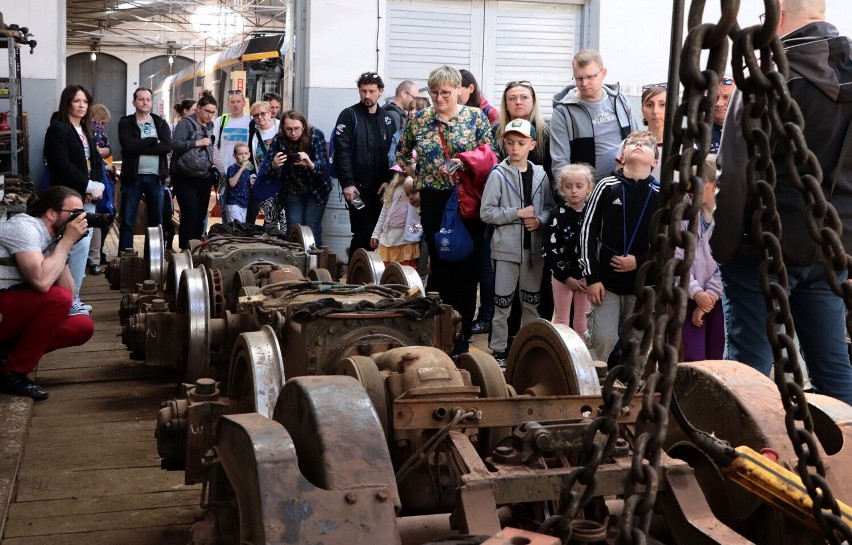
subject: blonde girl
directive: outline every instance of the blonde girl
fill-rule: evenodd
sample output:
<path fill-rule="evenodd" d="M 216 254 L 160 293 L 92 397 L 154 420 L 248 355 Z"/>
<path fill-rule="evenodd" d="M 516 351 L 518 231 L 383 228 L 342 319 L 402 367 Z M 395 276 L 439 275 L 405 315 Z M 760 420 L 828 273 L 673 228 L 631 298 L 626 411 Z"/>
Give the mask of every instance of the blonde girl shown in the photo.
<path fill-rule="evenodd" d="M 580 231 L 585 213 L 586 202 L 591 191 L 594 180 L 594 168 L 586 164 L 573 164 L 565 166 L 558 175 L 556 189 L 565 201 L 555 207 L 544 228 L 543 249 L 545 263 L 553 273 L 552 285 L 554 300 L 554 322 L 570 326 L 582 337 L 588 329 L 586 315 L 590 308 L 590 303 L 585 294 L 586 285 L 579 266 L 579 255 Z M 571 319 L 573 309 L 573 323 Z"/>
<path fill-rule="evenodd" d="M 420 252 L 420 246 L 419 242 L 422 235 L 419 211 L 411 202 L 416 202 L 417 195 L 413 192 L 413 179 L 405 174 L 399 166 L 395 166 L 391 169 L 397 171 L 397 174 L 384 193 L 382 209 L 375 228 L 371 236 L 371 245 L 385 263 L 395 262 L 416 267 Z"/>

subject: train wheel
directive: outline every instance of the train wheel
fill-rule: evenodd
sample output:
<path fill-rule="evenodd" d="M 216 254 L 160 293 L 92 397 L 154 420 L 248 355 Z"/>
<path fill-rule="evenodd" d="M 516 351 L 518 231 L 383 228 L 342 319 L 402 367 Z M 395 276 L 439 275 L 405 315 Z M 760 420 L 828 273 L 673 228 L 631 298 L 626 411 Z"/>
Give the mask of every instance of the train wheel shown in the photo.
<path fill-rule="evenodd" d="M 274 332 L 270 326 L 264 325 L 259 331 L 242 333 L 238 336 L 232 354 L 228 377 L 228 385 L 227 394 L 232 404 L 233 413 L 246 413 L 255 412 L 272 419 L 274 408 L 285 379 L 282 357 L 279 344 Z"/>
<path fill-rule="evenodd" d="M 178 340 L 182 347 L 180 357 L 183 363 L 179 368 L 179 378 L 181 370 L 186 371 L 183 380 L 188 383 L 193 383 L 199 378 L 210 376 L 210 303 L 207 279 L 206 268 L 202 265 L 197 268 L 184 271 L 178 291 L 176 312 L 180 315 L 179 319 L 182 324 L 179 331 L 180 336 Z"/>
<path fill-rule="evenodd" d="M 541 319 L 537 319 L 522 327 L 515 339 L 507 359 L 506 380 L 520 395 L 548 396 L 557 395 L 600 395 L 600 384 L 589 352 L 584 342 L 575 331 L 566 326 Z"/>
<path fill-rule="evenodd" d="M 226 301 L 224 289 L 224 279 L 220 269 L 207 269 L 208 283 L 210 301 L 210 318 L 221 318 L 225 315 L 226 305 Z"/>
<path fill-rule="evenodd" d="M 777 454 L 779 462 L 795 471 L 798 457 L 787 435 L 784 411 L 775 382 L 748 366 L 732 361 L 702 361 L 679 364 L 674 387 L 678 402 L 685 417 L 695 428 L 711 433 L 734 446 L 747 446 L 756 451 L 770 449 Z M 798 525 L 785 522 L 774 509 L 725 478 L 719 469 L 706 454 L 693 444 L 677 424 L 671 417 L 665 447 L 669 456 L 687 461 L 693 470 L 715 517 L 750 539 L 773 543 L 772 536 L 791 542 L 811 542 L 795 532 L 809 532 Z M 813 417 L 815 434 L 819 441 L 820 453 L 826 467 L 826 479 L 838 500 L 850 503 L 847 481 L 850 474 L 850 455 L 843 452 L 843 445 L 852 441 L 848 423 L 852 417 L 852 407 L 836 400 L 809 393 L 807 399 Z"/>
<path fill-rule="evenodd" d="M 307 276 L 309 280 L 323 282 L 333 282 L 333 278 L 328 270 L 323 268 L 313 268 L 309 270 L 309 271 Z"/>
<path fill-rule="evenodd" d="M 317 487 L 327 490 L 352 488 L 367 483 L 389 487 L 395 507 L 400 505 L 394 472 L 384 433 L 371 401 L 362 385 L 352 378 L 344 376 L 296 377 L 285 383 L 275 408 L 273 420 L 282 423 L 291 436 L 297 453 L 302 474 Z"/>
<path fill-rule="evenodd" d="M 188 250 L 184 250 L 178 253 L 172 254 L 168 267 L 165 284 L 164 292 L 173 312 L 176 307 L 177 294 L 183 272 L 193 268 L 192 254 Z"/>
<path fill-rule="evenodd" d="M 144 250 L 144 257 L 148 271 L 148 279 L 153 280 L 157 283 L 158 289 L 162 289 L 166 276 L 165 246 L 162 226 L 148 228 L 145 241 Z"/>
<path fill-rule="evenodd" d="M 351 376 L 360 382 L 365 389 L 373 405 L 385 434 L 388 432 L 389 415 L 384 383 L 384 378 L 373 359 L 363 356 L 351 356 L 340 363 L 337 374 Z"/>
<path fill-rule="evenodd" d="M 307 256 L 307 269 L 310 270 L 316 268 L 318 264 L 316 255 L 311 255 L 310 252 L 311 248 L 316 248 L 315 239 L 313 232 L 308 226 L 297 224 L 292 227 L 290 234 L 290 242 L 298 243 Z"/>
<path fill-rule="evenodd" d="M 480 398 L 505 398 L 509 397 L 508 389 L 501 369 L 493 357 L 479 350 L 472 350 L 457 357 L 454 362 L 458 368 L 470 372 L 472 385 L 480 387 Z M 480 428 L 477 449 L 483 457 L 490 455 L 501 439 L 511 434 L 511 428 L 503 427 L 499 428 Z"/>
<path fill-rule="evenodd" d="M 359 248 L 350 259 L 347 272 L 347 284 L 380 284 L 385 267 L 383 262 L 376 252 L 368 252 L 362 248 Z"/>
<path fill-rule="evenodd" d="M 395 262 L 391 262 L 384 270 L 381 276 L 380 285 L 403 285 L 408 289 L 417 287 L 421 296 L 425 296 L 425 290 L 420 276 L 414 268 L 406 265 L 401 265 Z"/>

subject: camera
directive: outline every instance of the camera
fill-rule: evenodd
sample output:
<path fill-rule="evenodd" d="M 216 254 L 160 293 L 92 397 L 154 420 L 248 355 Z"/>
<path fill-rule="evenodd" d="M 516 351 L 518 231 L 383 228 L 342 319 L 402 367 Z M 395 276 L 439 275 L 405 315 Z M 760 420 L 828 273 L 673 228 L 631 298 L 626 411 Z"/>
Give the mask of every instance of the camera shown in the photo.
<path fill-rule="evenodd" d="M 69 217 L 68 222 L 71 222 L 81 215 L 85 213 L 88 227 L 93 228 L 103 228 L 110 227 L 114 220 L 114 215 L 88 212 L 82 209 L 75 209 Z"/>
<path fill-rule="evenodd" d="M 296 163 L 301 160 L 300 159 L 300 154 L 296 152 L 297 153 L 287 153 L 287 161 L 291 163 Z"/>

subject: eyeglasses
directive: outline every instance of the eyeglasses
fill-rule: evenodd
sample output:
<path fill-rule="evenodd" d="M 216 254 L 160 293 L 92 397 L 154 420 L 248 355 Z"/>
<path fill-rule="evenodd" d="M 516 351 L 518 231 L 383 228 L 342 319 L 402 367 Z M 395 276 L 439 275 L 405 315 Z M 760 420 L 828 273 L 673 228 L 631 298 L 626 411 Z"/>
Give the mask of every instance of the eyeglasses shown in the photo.
<path fill-rule="evenodd" d="M 152 123 L 148 121 L 149 122 L 145 122 L 143 126 L 142 133 L 146 136 L 150 135 L 152 126 Z"/>
<path fill-rule="evenodd" d="M 63 212 L 78 213 L 82 213 L 87 212 L 83 209 L 77 208 L 79 209 L 73 209 L 69 210 L 67 209 L 63 209 L 55 210 L 58 212 Z"/>
<path fill-rule="evenodd" d="M 229 96 L 232 95 L 242 95 L 242 90 L 237 89 L 235 90 L 229 90 L 228 92 Z"/>
<path fill-rule="evenodd" d="M 603 69 L 603 68 L 600 69 L 598 73 L 592 75 L 582 76 L 573 76 L 574 81 L 578 83 L 582 83 L 585 81 L 591 81 L 595 79 L 602 73 Z"/>
<path fill-rule="evenodd" d="M 758 18 L 761 24 L 765 23 L 766 13 L 763 13 L 759 15 Z M 782 9 L 781 13 L 782 17 L 784 15 L 784 11 Z"/>
<path fill-rule="evenodd" d="M 667 89 L 667 82 L 662 82 L 660 83 L 655 83 L 647 84 L 642 86 L 642 90 L 643 92 L 653 88 L 658 87 L 663 89 Z"/>
<path fill-rule="evenodd" d="M 726 86 L 734 85 L 735 83 L 733 79 L 731 78 L 724 78 L 720 80 L 720 84 Z"/>
<path fill-rule="evenodd" d="M 640 146 L 652 150 L 655 148 L 655 144 L 648 140 L 631 139 L 626 141 L 625 145 L 629 147 L 630 146 Z"/>
<path fill-rule="evenodd" d="M 433 100 L 437 99 L 439 96 L 445 100 L 449 99 L 452 95 L 453 91 L 446 90 L 442 91 L 429 90 L 428 93 Z"/>
<path fill-rule="evenodd" d="M 265 117 L 268 115 L 268 112 L 261 112 L 253 114 L 250 116 L 255 119 Z"/>
<path fill-rule="evenodd" d="M 303 127 L 284 127 L 284 131 L 291 134 L 297 134 L 302 132 L 303 131 Z"/>
<path fill-rule="evenodd" d="M 517 80 L 515 81 L 511 81 L 506 84 L 505 89 L 507 90 L 513 87 L 518 86 L 524 86 L 529 88 L 532 89 L 532 85 L 530 81 L 526 80 Z"/>
<path fill-rule="evenodd" d="M 359 80 L 379 80 L 380 78 L 379 74 L 377 73 L 369 72 L 365 72 L 360 75 Z"/>
<path fill-rule="evenodd" d="M 216 109 L 211 109 L 213 110 L 202 108 L 200 111 L 205 113 L 209 115 L 214 115 L 218 112 L 217 111 Z"/>

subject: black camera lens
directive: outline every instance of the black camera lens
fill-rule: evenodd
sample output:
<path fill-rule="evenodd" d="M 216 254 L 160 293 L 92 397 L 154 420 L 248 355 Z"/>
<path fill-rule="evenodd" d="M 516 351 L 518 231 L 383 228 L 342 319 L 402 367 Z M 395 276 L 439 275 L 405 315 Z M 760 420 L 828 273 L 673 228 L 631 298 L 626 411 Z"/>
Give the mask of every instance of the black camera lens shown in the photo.
<path fill-rule="evenodd" d="M 68 220 L 69 223 L 75 220 L 76 218 L 85 213 L 88 227 L 93 228 L 101 228 L 110 227 L 114 220 L 114 214 L 103 214 L 88 212 L 79 209 L 73 211 Z"/>

